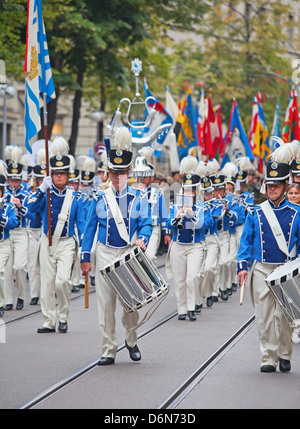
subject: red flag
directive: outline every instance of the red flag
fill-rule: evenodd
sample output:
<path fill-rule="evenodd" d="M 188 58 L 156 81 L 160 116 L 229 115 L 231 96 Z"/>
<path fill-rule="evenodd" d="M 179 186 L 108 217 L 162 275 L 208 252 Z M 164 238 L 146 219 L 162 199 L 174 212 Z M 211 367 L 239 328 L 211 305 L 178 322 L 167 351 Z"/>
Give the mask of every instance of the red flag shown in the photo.
<path fill-rule="evenodd" d="M 286 114 L 284 126 L 283 127 L 282 138 L 284 142 L 290 142 L 295 139 L 300 141 L 300 135 L 299 114 L 298 109 L 297 94 L 296 90 L 295 90 L 288 106 Z"/>
<path fill-rule="evenodd" d="M 214 154 L 212 137 L 211 128 L 211 124 L 215 122 L 215 114 L 212 106 L 212 102 L 210 98 L 206 98 L 205 100 L 207 104 L 207 110 L 205 119 L 203 127 L 203 155 L 207 155 L 209 159 L 210 158 L 214 158 Z"/>

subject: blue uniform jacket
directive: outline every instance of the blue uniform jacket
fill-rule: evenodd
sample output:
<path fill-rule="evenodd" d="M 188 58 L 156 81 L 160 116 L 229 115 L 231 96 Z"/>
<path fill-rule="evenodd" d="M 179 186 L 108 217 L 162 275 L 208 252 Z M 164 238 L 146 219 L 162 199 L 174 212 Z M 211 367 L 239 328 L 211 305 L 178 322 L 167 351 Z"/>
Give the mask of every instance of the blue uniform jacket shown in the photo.
<path fill-rule="evenodd" d="M 251 266 L 255 260 L 264 263 L 277 265 L 287 261 L 287 257 L 279 248 L 266 218 L 260 206 L 253 206 L 253 214 L 248 213 L 243 230 L 237 255 L 237 272 L 247 269 L 249 260 Z M 276 208 L 270 200 L 269 201 L 279 222 L 287 243 L 289 251 L 297 244 L 296 252 L 298 256 L 300 249 L 300 218 L 299 207 L 283 199 L 279 206 Z"/>
<path fill-rule="evenodd" d="M 78 230 L 79 242 L 81 243 L 85 222 L 82 209 L 77 196 L 73 194 L 73 197 L 71 207 L 68 218 L 61 233 L 61 237 L 67 237 L 76 236 L 75 229 L 75 221 Z M 48 232 L 48 213 L 47 194 L 42 192 L 39 187 L 30 197 L 28 205 L 28 209 L 33 213 L 40 212 L 42 217 L 43 227 L 43 231 L 46 235 Z M 53 236 L 59 214 L 61 210 L 66 192 L 66 189 L 61 192 L 53 185 L 50 189 L 51 209 L 51 231 Z"/>
<path fill-rule="evenodd" d="M 19 223 L 18 217 L 17 217 L 15 209 L 10 203 L 5 203 L 3 207 L 0 210 L 0 241 L 4 241 L 5 239 L 9 238 L 10 234 L 9 230 L 17 227 Z"/>
<path fill-rule="evenodd" d="M 188 215 L 184 217 L 182 222 L 183 228 L 178 230 L 178 222 L 175 218 L 178 212 L 181 207 L 176 204 L 171 204 L 170 208 L 170 212 L 168 220 L 168 227 L 173 233 L 172 240 L 178 242 L 182 244 L 189 244 L 196 243 L 200 242 L 205 239 L 205 228 L 204 211 L 204 207 L 203 203 L 198 201 L 193 207 L 194 216 L 191 219 Z"/>
<path fill-rule="evenodd" d="M 94 194 L 89 209 L 85 225 L 84 235 L 82 243 L 81 262 L 90 262 L 90 253 L 93 243 L 95 234 L 98 226 L 98 241 L 110 247 L 119 248 L 125 248 L 129 245 L 120 237 L 116 224 L 108 204 L 104 191 L 100 191 L 96 194 Z M 112 188 L 115 194 L 116 200 L 120 208 L 127 230 L 130 241 L 137 230 L 137 239 L 143 239 L 147 246 L 152 232 L 152 222 L 150 208 L 145 193 L 127 186 L 119 193 Z"/>
<path fill-rule="evenodd" d="M 27 227 L 29 220 L 34 218 L 34 214 L 29 211 L 28 208 L 28 200 L 29 194 L 27 190 L 21 185 L 16 190 L 13 194 L 13 189 L 9 186 L 8 186 L 6 191 L 4 195 L 5 195 L 5 200 L 10 203 L 12 198 L 15 197 L 19 199 L 21 203 L 21 208 L 17 208 L 15 205 L 18 222 L 17 228 Z"/>

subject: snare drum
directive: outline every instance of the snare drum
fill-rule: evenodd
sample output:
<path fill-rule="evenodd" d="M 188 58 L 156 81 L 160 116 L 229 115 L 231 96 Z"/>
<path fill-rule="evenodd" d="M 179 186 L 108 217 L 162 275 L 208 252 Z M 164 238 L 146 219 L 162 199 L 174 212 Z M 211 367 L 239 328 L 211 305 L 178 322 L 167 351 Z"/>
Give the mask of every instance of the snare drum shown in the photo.
<path fill-rule="evenodd" d="M 169 291 L 169 287 L 155 265 L 139 247 L 134 246 L 117 258 L 109 265 L 100 270 L 101 274 L 111 287 L 115 290 L 126 311 L 130 312 L 141 308 L 156 299 L 160 298 Z"/>
<path fill-rule="evenodd" d="M 279 266 L 267 276 L 265 280 L 274 297 L 281 307 L 295 333 L 299 336 L 300 322 L 300 258 L 298 258 Z"/>

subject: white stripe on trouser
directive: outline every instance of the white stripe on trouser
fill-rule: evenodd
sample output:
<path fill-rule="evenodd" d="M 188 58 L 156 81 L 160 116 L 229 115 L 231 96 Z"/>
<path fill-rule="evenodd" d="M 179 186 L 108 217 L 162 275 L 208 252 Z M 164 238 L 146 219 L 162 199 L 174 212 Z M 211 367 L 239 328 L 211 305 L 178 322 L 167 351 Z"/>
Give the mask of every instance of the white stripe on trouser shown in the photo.
<path fill-rule="evenodd" d="M 71 289 L 71 274 L 75 250 L 76 246 L 75 239 L 71 237 L 60 239 L 54 253 L 51 257 L 48 252 L 48 237 L 43 233 L 41 240 L 39 255 L 40 270 L 41 276 L 41 308 L 44 318 L 43 327 L 54 328 L 56 323 L 56 304 L 55 293 L 57 296 L 57 315 L 60 322 L 67 323 L 69 312 L 69 305 Z"/>
<path fill-rule="evenodd" d="M 9 257 L 11 253 L 11 243 L 9 238 L 8 238 L 3 241 L 0 241 L 0 307 L 4 306 L 5 299 L 4 288 L 4 274 L 6 265 L 9 259 Z"/>
<path fill-rule="evenodd" d="M 161 233 L 161 229 L 160 225 L 156 225 L 155 227 L 154 225 L 152 232 L 146 252 L 148 257 L 155 263 L 156 263 L 156 258 L 157 260 L 156 254 L 160 244 Z"/>
<path fill-rule="evenodd" d="M 229 231 L 223 231 L 218 233 L 219 239 L 219 244 L 218 267 L 216 280 L 214 284 L 214 295 L 218 295 L 219 289 L 224 292 L 228 288 L 229 270 Z"/>
<path fill-rule="evenodd" d="M 117 340 L 115 315 L 116 307 L 117 295 L 113 288 L 106 282 L 100 272 L 100 269 L 109 264 L 127 250 L 123 248 L 121 249 L 109 247 L 99 242 L 96 247 L 96 260 L 95 281 L 97 297 L 98 317 L 100 328 L 102 335 L 102 356 L 115 358 L 118 346 Z M 137 330 L 134 328 L 138 325 L 139 314 L 137 310 L 129 313 L 123 310 L 122 319 L 122 323 L 126 331 L 126 341 L 129 346 L 132 347 L 137 343 Z"/>
<path fill-rule="evenodd" d="M 18 298 L 25 300 L 25 291 L 27 268 L 28 240 L 28 234 L 27 229 L 28 228 L 24 227 L 19 229 L 14 229 L 10 231 L 10 236 L 12 252 L 6 267 L 5 270 L 4 280 L 5 286 L 5 304 L 13 304 L 13 295 L 14 283 L 13 279 L 15 278 L 16 282 L 16 286 L 18 291 Z"/>
<path fill-rule="evenodd" d="M 228 284 L 228 288 L 232 287 L 232 283 L 237 283 L 237 271 L 236 267 L 237 259 L 237 235 L 236 233 L 232 233 L 230 234 L 229 245 L 229 271 Z"/>
<path fill-rule="evenodd" d="M 255 310 L 255 319 L 260 341 L 260 348 L 262 355 L 261 365 L 271 365 L 276 366 L 278 362 L 278 357 L 291 361 L 292 351 L 292 330 L 280 306 L 275 299 L 266 284 L 265 279 L 276 267 L 276 265 L 270 264 L 263 264 L 256 261 L 254 264 L 252 274 L 250 280 L 250 289 L 251 297 Z"/>
<path fill-rule="evenodd" d="M 173 273 L 176 299 L 177 303 L 177 309 L 179 314 L 185 314 L 189 311 L 195 311 L 195 295 L 196 289 L 199 285 L 200 274 L 204 258 L 204 245 L 202 242 L 190 244 L 180 244 L 176 242 L 173 242 L 170 254 L 170 261 Z"/>
<path fill-rule="evenodd" d="M 28 228 L 28 255 L 27 262 L 28 272 L 28 276 L 30 288 L 30 297 L 35 298 L 40 296 L 40 274 L 39 269 L 37 266 L 37 256 L 38 246 L 41 235 L 41 229 L 34 229 Z"/>
<path fill-rule="evenodd" d="M 213 295 L 213 288 L 216 281 L 218 266 L 219 242 L 219 240 L 215 233 L 207 236 L 205 240 L 206 246 L 206 253 L 204 269 L 202 276 L 201 274 L 202 292 L 202 297 L 209 297 Z"/>

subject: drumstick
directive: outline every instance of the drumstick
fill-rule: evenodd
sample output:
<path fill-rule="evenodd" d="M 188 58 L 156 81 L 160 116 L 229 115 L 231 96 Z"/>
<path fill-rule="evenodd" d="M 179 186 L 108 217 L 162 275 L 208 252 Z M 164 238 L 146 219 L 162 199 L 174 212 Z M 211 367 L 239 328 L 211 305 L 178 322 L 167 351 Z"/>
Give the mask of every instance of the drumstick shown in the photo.
<path fill-rule="evenodd" d="M 245 282 L 244 281 L 240 287 L 240 305 L 242 305 L 243 301 L 244 290 L 244 286 Z"/>
<path fill-rule="evenodd" d="M 89 308 L 89 287 L 88 274 L 86 274 L 85 281 L 85 308 Z"/>

